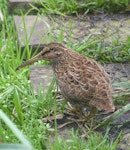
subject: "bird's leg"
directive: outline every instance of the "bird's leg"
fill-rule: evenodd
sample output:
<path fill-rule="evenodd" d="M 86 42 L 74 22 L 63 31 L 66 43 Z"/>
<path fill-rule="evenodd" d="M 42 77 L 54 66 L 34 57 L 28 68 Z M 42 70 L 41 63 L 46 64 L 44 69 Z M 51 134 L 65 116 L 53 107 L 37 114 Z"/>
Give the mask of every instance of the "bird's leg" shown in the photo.
<path fill-rule="evenodd" d="M 67 106 L 68 106 L 67 109 L 71 112 L 73 113 L 70 115 L 74 116 L 72 115 L 79 116 L 81 118 L 82 117 L 83 118 L 87 118 L 85 117 L 90 118 L 92 118 L 95 114 L 97 112 L 97 108 L 93 106 L 92 106 L 90 111 L 89 114 L 85 115 L 85 111 L 84 113 L 82 107 L 78 106 L 80 107 L 72 107 L 70 103 L 68 101 Z"/>
<path fill-rule="evenodd" d="M 77 116 L 77 117 L 81 116 L 82 112 L 81 114 L 82 110 L 82 108 L 80 107 L 72 107 L 72 106 L 68 101 L 67 104 L 67 110 L 68 110 L 70 111 L 66 113 L 72 116 Z"/>
<path fill-rule="evenodd" d="M 97 108 L 93 106 L 92 105 L 90 113 L 88 114 L 87 118 L 92 118 L 95 114 L 97 112 Z"/>

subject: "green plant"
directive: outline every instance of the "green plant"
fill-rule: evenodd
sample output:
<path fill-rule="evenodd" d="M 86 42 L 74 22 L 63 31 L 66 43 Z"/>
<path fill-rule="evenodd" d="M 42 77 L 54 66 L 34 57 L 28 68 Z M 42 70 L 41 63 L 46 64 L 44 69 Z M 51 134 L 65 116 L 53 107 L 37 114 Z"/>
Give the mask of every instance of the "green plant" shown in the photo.
<path fill-rule="evenodd" d="M 121 11 L 125 11 L 129 5 L 128 0 L 121 0 L 123 1 L 115 0 L 106 0 L 108 1 L 102 0 L 92 0 L 94 1 L 86 0 L 79 1 L 75 0 L 51 0 L 49 1 L 45 0 L 37 3 L 38 7 L 33 5 L 32 6 L 35 10 L 41 13 L 48 14 L 69 15 L 67 14 L 85 14 L 89 12 L 109 12 L 111 13 Z"/>
<path fill-rule="evenodd" d="M 83 139 L 78 137 L 79 136 L 78 134 L 78 130 L 77 132 L 73 132 L 75 131 L 73 130 L 68 133 L 68 139 L 66 140 L 63 139 L 58 136 L 59 137 L 56 137 L 54 142 L 53 143 L 50 139 L 50 150 L 56 150 L 56 149 L 60 150 L 64 149 L 65 150 L 106 150 L 110 149 L 111 150 L 115 150 L 117 146 L 118 142 L 118 140 L 117 140 L 113 143 L 108 143 L 108 132 L 106 132 L 105 136 L 104 134 L 104 138 L 102 135 L 91 132 L 90 133 L 88 136 L 88 140 Z"/>

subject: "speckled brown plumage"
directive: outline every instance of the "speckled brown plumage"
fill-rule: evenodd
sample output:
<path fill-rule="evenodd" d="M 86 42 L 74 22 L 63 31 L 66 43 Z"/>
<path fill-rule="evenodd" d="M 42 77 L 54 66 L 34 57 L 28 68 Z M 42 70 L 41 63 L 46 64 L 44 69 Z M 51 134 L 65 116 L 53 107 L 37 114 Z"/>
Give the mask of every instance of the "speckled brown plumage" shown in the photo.
<path fill-rule="evenodd" d="M 111 83 L 107 75 L 102 66 L 92 59 L 84 56 L 67 47 L 60 43 L 51 43 L 47 45 L 46 45 L 44 49 L 38 54 L 33 58 L 23 64 L 16 69 L 19 69 L 34 62 L 42 59 L 47 60 L 51 62 L 54 73 L 59 86 L 62 94 L 66 99 L 72 103 L 76 104 L 78 106 L 87 106 L 87 105 L 96 107 L 99 110 L 104 110 L 108 112 L 113 112 L 115 109 L 112 99 Z"/>

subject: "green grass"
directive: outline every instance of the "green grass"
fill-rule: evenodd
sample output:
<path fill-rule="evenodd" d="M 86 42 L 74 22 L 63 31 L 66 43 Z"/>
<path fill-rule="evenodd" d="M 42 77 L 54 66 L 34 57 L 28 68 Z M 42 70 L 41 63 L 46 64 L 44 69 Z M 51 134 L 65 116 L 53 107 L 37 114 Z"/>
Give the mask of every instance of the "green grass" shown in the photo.
<path fill-rule="evenodd" d="M 35 7 L 35 11 L 36 10 L 41 13 L 48 14 L 56 14 L 60 15 L 75 14 L 85 14 L 89 12 L 90 13 L 95 13 L 104 12 L 115 13 L 129 10 L 129 1 L 127 0 L 121 0 L 123 1 L 117 0 L 92 0 L 94 1 L 86 0 L 79 1 L 77 0 L 49 0 L 51 1 L 45 0 L 41 0 L 43 1 L 38 2 L 38 7 Z"/>
<path fill-rule="evenodd" d="M 104 150 L 115 150 L 117 146 L 117 141 L 111 143 L 108 139 L 108 133 L 104 136 L 98 134 L 93 132 L 88 136 L 88 141 L 78 137 L 78 132 L 74 133 L 73 130 L 68 133 L 68 140 L 63 140 L 58 134 L 56 128 L 52 128 L 49 123 L 43 123 L 42 120 L 43 117 L 50 116 L 51 110 L 56 117 L 56 113 L 61 113 L 64 109 L 64 105 L 59 107 L 59 105 L 56 101 L 56 95 L 52 95 L 52 91 L 53 87 L 56 87 L 54 80 L 46 93 L 41 94 L 40 89 L 36 97 L 28 79 L 29 75 L 29 69 L 25 68 L 21 70 L 16 72 L 15 68 L 23 62 L 25 58 L 29 59 L 32 55 L 31 48 L 30 50 L 27 43 L 24 53 L 21 53 L 21 50 L 18 46 L 17 42 L 17 38 L 13 23 L 12 16 L 8 16 L 7 9 L 7 3 L 3 0 L 0 3 L 0 4 L 4 17 L 4 21 L 0 23 L 0 108 L 10 119 L 20 130 L 27 137 L 34 148 L 39 150 L 46 149 L 46 141 L 49 140 L 49 144 L 50 150 L 58 150 L 62 149 L 67 150 L 99 150 L 97 149 Z M 81 43 L 77 43 L 74 45 L 69 44 L 68 46 L 73 48 L 80 53 L 82 53 L 99 61 L 102 63 L 121 62 L 130 61 L 130 39 L 123 43 L 119 43 L 118 39 L 111 43 L 109 47 L 106 47 L 104 42 L 98 37 L 94 38 L 88 36 L 87 40 Z M 92 10 L 96 7 L 98 8 L 95 4 L 90 2 L 87 5 L 89 6 L 79 5 L 77 9 L 77 2 L 73 0 L 69 1 L 62 1 L 65 7 L 57 7 L 57 3 L 53 0 L 51 6 L 47 1 L 42 5 L 47 7 L 44 12 L 43 9 L 38 11 L 48 14 L 48 13 L 53 13 L 60 14 L 79 13 L 81 8 L 85 8 L 87 11 L 86 7 Z M 3 114 L 0 121 L 0 143 L 19 143 L 22 141 L 12 132 L 17 130 L 12 129 L 4 119 L 6 118 Z M 55 142 L 51 142 L 49 135 L 56 135 Z M 120 3 L 124 3 L 125 7 L 129 4 L 127 1 L 123 1 L 116 4 L 120 6 Z M 62 30 L 58 40 L 62 43 L 63 38 Z M 100 1 L 99 6 L 103 5 L 104 1 Z M 103 10 L 105 7 L 104 3 Z"/>
<path fill-rule="evenodd" d="M 111 150 L 115 150 L 117 146 L 117 143 L 119 142 L 115 141 L 114 143 L 108 143 L 108 134 L 104 135 L 104 137 L 103 137 L 99 134 L 94 133 L 90 133 L 89 137 L 88 135 L 88 140 L 84 139 L 78 137 L 78 132 L 75 133 L 73 130 L 68 133 L 68 138 L 67 140 L 63 140 L 59 137 L 56 138 L 54 143 L 53 144 L 50 140 L 50 149 L 53 150 L 106 150 L 110 149 Z"/>
<path fill-rule="evenodd" d="M 34 14 L 33 13 L 39 12 L 41 14 L 49 14 L 66 15 L 77 15 L 91 13 L 95 13 L 93 14 L 100 13 L 109 13 L 109 14 L 126 12 L 130 10 L 130 5 L 129 0 L 121 0 L 123 1 L 117 0 L 92 0 L 94 1 L 88 0 L 79 0 L 81 1 L 75 0 L 49 0 L 51 1 L 45 0 L 38 0 L 40 1 L 36 2 L 38 4 L 36 5 L 32 4 L 34 3 L 28 5 L 33 6 L 31 7 L 33 8 L 27 12 L 23 6 L 23 12 Z M 21 12 L 21 10 L 17 9 L 12 11 L 15 12 L 13 13 L 20 14 Z M 33 10 L 33 12 L 31 11 L 32 10 Z M 3 7 L 3 4 L 2 5 Z"/>
<path fill-rule="evenodd" d="M 106 46 L 106 42 L 101 38 L 103 37 L 98 36 L 94 38 L 95 37 L 88 36 L 87 40 L 80 43 L 76 43 L 75 45 L 71 45 L 73 46 L 71 47 L 80 53 L 81 53 L 96 60 L 101 62 L 102 63 L 122 62 L 129 62 L 130 60 L 130 48 L 129 50 L 130 44 L 130 39 L 128 36 L 128 39 L 124 42 L 121 43 L 119 40 L 120 39 L 115 39 L 114 41 L 109 44 L 109 46 Z"/>

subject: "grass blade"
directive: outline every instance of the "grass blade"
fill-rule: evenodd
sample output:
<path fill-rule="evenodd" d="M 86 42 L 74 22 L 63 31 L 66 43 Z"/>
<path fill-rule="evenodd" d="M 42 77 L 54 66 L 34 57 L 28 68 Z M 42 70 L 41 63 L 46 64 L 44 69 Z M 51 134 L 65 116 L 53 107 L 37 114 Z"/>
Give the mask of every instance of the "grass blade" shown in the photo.
<path fill-rule="evenodd" d="M 7 116 L 1 109 L 0 112 L 0 117 L 7 125 L 12 131 L 15 135 L 22 143 L 23 144 L 27 146 L 28 148 L 28 150 L 32 150 L 33 148 L 31 144 L 20 131 L 15 125 Z"/>

